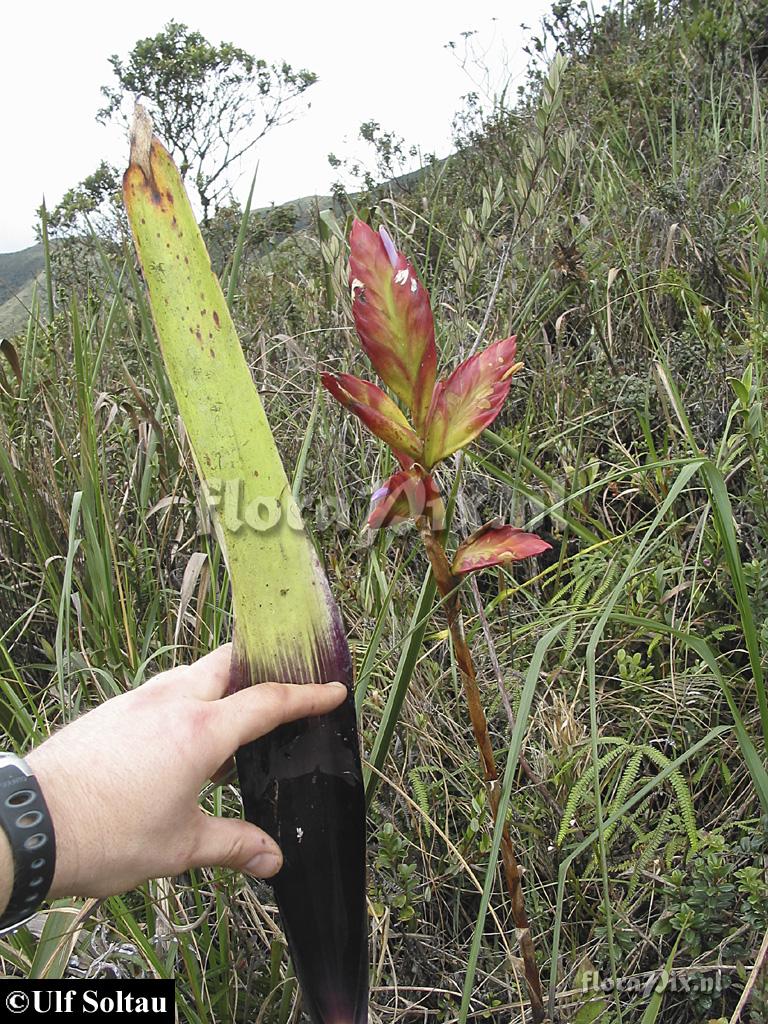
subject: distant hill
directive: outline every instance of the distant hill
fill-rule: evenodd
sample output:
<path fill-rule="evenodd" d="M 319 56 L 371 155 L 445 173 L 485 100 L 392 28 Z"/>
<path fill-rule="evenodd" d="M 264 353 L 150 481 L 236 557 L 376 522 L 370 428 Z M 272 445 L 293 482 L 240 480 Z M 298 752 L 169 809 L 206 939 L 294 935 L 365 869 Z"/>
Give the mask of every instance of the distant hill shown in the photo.
<path fill-rule="evenodd" d="M 35 283 L 40 281 L 44 272 L 45 263 L 42 242 L 18 252 L 0 254 L 0 337 L 12 337 L 26 326 Z M 252 215 L 257 217 L 290 206 L 297 215 L 293 230 L 296 233 L 306 231 L 314 222 L 316 211 L 335 207 L 331 196 L 310 195 L 277 205 L 252 210 Z M 424 170 L 416 170 L 393 179 L 392 184 L 405 185 L 417 179 Z M 438 160 L 435 166 L 442 165 L 446 160 Z"/>
<path fill-rule="evenodd" d="M 311 195 L 277 205 L 273 209 L 280 209 L 284 207 L 292 207 L 296 214 L 295 231 L 304 231 L 314 224 L 316 209 L 322 210 L 334 207 L 333 199 L 328 196 Z M 264 207 L 253 211 L 256 215 L 269 213 L 272 207 Z"/>
<path fill-rule="evenodd" d="M 27 319 L 27 312 L 32 296 L 34 285 L 43 272 L 45 264 L 42 244 L 39 243 L 26 249 L 13 253 L 0 254 L 0 336 L 8 336 L 20 331 Z"/>
<path fill-rule="evenodd" d="M 10 297 L 14 295 L 29 281 L 40 273 L 44 267 L 44 255 L 42 242 L 26 249 L 12 253 L 0 254 L 0 305 L 4 304 Z"/>
<path fill-rule="evenodd" d="M 43 245 L 39 243 L 21 251 L 9 253 L 0 253 L 0 337 L 11 337 L 25 328 L 35 285 L 42 280 L 45 264 Z M 316 208 L 324 209 L 334 205 L 329 196 L 308 196 L 273 207 L 264 207 L 253 211 L 254 217 L 287 207 L 292 207 L 296 214 L 295 232 L 306 230 L 314 220 Z"/>

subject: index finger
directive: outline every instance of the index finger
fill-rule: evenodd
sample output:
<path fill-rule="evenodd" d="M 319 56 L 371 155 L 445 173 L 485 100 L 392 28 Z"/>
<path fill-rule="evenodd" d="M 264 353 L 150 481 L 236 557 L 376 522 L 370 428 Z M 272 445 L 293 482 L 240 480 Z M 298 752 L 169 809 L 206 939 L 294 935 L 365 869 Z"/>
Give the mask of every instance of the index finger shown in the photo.
<path fill-rule="evenodd" d="M 220 698 L 226 693 L 229 683 L 233 644 L 229 642 L 218 647 L 189 666 L 189 676 L 195 691 L 195 695 L 204 700 L 214 700 Z"/>
<path fill-rule="evenodd" d="M 233 645 L 229 642 L 222 645 L 190 664 L 181 665 L 158 674 L 143 685 L 149 691 L 176 692 L 205 701 L 213 701 L 223 696 L 228 689 Z"/>
<path fill-rule="evenodd" d="M 237 748 L 271 731 L 279 725 L 301 718 L 325 714 L 337 708 L 347 696 L 347 687 L 339 682 L 316 684 L 293 684 L 266 682 L 253 685 L 213 702 L 210 706 L 225 744 L 222 756 L 233 753 Z"/>

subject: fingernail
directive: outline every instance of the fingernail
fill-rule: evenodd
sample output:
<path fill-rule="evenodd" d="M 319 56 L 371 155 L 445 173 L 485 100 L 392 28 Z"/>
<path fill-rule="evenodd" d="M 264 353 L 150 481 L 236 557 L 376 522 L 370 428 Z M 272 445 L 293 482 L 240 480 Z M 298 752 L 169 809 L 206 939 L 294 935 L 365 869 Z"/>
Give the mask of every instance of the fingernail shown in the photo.
<path fill-rule="evenodd" d="M 326 684 L 332 687 L 338 688 L 342 688 L 346 692 L 347 688 L 344 684 L 338 681 L 333 681 Z"/>
<path fill-rule="evenodd" d="M 271 853 L 261 853 L 252 858 L 245 866 L 244 871 L 257 877 L 265 878 L 273 876 L 278 872 L 282 865 L 282 859 L 278 855 Z"/>

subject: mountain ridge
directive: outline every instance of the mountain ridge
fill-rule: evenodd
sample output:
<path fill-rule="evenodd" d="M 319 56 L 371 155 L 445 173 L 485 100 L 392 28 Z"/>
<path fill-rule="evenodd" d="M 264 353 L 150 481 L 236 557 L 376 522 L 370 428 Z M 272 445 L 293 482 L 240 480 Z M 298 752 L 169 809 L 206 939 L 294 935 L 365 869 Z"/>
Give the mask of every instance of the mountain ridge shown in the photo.
<path fill-rule="evenodd" d="M 44 245 L 40 242 L 20 250 L 0 254 L 0 337 L 10 337 L 22 330 L 27 320 L 35 287 L 42 279 L 45 269 Z M 272 211 L 291 207 L 296 211 L 297 217 L 294 232 L 306 229 L 312 210 L 316 207 L 323 209 L 333 205 L 333 198 L 327 195 L 309 194 L 284 203 L 262 207 L 251 211 L 252 218 Z"/>

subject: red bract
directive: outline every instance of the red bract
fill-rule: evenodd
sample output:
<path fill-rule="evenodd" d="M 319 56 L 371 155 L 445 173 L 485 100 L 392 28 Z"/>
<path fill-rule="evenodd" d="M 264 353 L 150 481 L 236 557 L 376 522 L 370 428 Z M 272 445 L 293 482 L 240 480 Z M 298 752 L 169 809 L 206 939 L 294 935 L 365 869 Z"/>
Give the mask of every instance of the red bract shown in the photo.
<path fill-rule="evenodd" d="M 422 457 L 422 443 L 397 405 L 377 386 L 348 374 L 338 374 L 322 373 L 321 379 L 324 386 L 339 402 L 351 411 L 377 436 L 384 440 L 399 457 L 404 455 L 416 460 Z"/>
<path fill-rule="evenodd" d="M 550 544 L 537 536 L 507 525 L 491 522 L 482 527 L 465 540 L 456 551 L 452 565 L 453 573 L 459 575 L 492 566 L 531 557 L 551 548 Z"/>
<path fill-rule="evenodd" d="M 410 410 L 413 426 L 395 403 L 378 386 L 345 374 L 322 374 L 322 382 L 334 397 L 358 416 L 371 431 L 387 443 L 403 467 L 374 494 L 367 524 L 374 529 L 425 516 L 434 531 L 442 531 L 444 507 L 437 487 L 428 470 L 470 442 L 495 420 L 508 394 L 512 376 L 523 364 L 515 362 L 516 342 L 514 335 L 496 342 L 464 361 L 446 378 L 436 383 L 436 354 L 433 319 L 428 296 L 405 256 L 396 249 L 384 226 L 377 233 L 361 221 L 355 219 L 350 238 L 350 276 L 353 315 L 362 346 L 380 376 Z M 487 526 L 458 550 L 453 569 L 457 574 L 539 553 L 551 545 L 512 527 Z"/>
<path fill-rule="evenodd" d="M 384 226 L 377 233 L 360 220 L 355 220 L 352 230 L 349 278 L 352 292 L 352 313 L 363 348 L 380 376 L 410 410 L 417 430 L 423 426 L 430 403 L 436 375 L 436 353 L 433 319 L 428 295 L 405 256 L 397 251 Z"/>
<path fill-rule="evenodd" d="M 375 387 L 359 382 L 353 387 L 337 385 L 341 378 L 324 375 L 323 382 L 337 399 L 353 411 L 393 449 L 407 469 L 403 454 L 429 469 L 476 438 L 496 418 L 509 391 L 512 376 L 522 364 L 515 363 L 516 337 L 504 338 L 464 361 L 445 379 L 435 383 L 436 355 L 433 320 L 428 295 L 404 255 L 396 249 L 384 226 L 377 233 L 361 221 L 355 219 L 350 238 L 350 276 L 353 316 L 362 345 L 382 379 L 411 410 L 413 428 L 393 403 L 383 404 L 383 394 L 376 389 L 374 398 L 359 398 L 360 390 Z M 380 418 L 390 416 L 394 429 L 387 431 Z"/>
<path fill-rule="evenodd" d="M 431 476 L 415 467 L 398 472 L 388 479 L 373 495 L 367 524 L 372 529 L 395 525 L 411 519 L 427 516 L 433 528 L 439 530 L 443 528 L 444 508 L 437 486 Z"/>
<path fill-rule="evenodd" d="M 447 379 L 439 382 L 435 389 L 427 421 L 424 454 L 426 467 L 430 467 L 468 444 L 496 419 L 509 392 L 512 376 L 521 365 L 514 362 L 517 339 L 513 336 L 495 343 L 460 364 Z"/>

